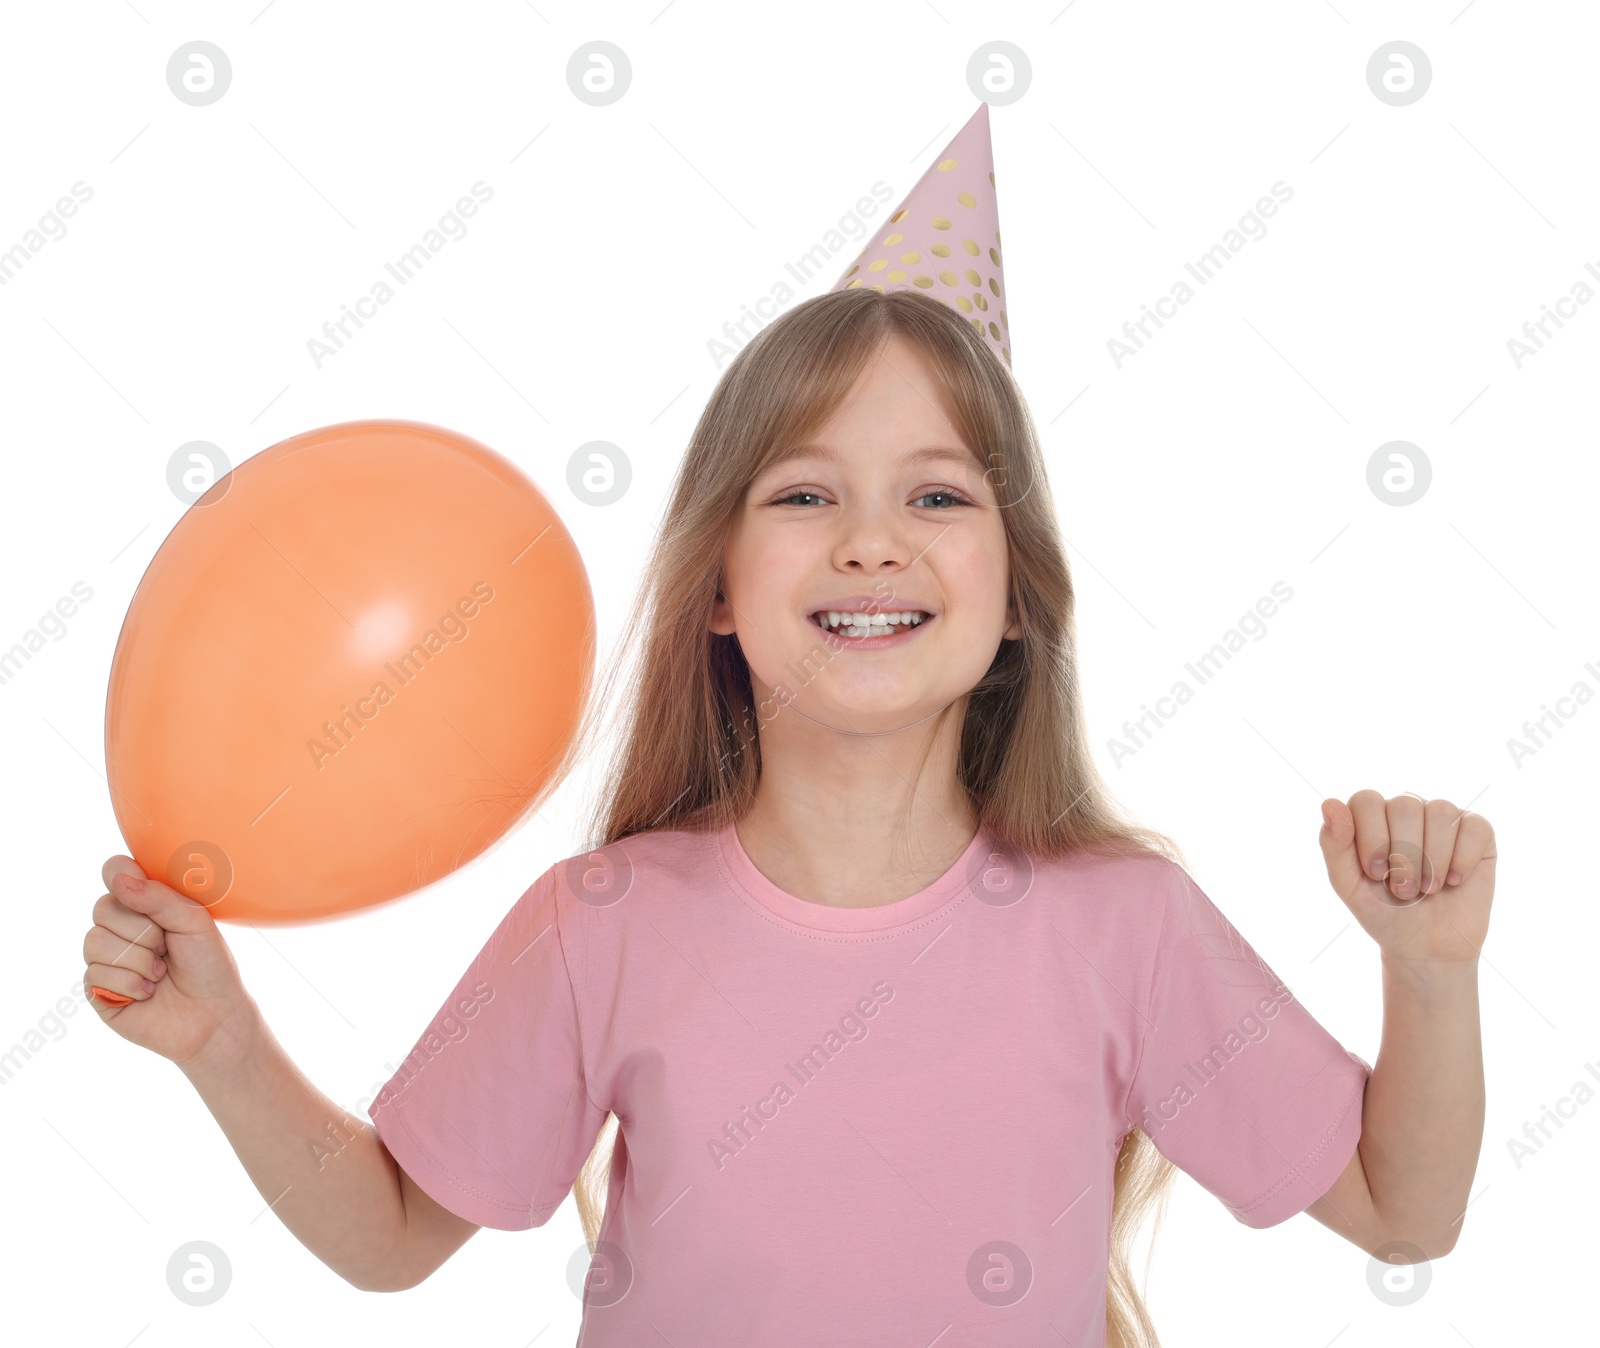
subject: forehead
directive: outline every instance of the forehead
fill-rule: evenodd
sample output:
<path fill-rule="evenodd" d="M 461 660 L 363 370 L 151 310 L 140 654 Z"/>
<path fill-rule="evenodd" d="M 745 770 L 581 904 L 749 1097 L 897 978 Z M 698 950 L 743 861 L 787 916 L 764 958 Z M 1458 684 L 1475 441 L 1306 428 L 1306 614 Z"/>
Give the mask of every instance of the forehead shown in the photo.
<path fill-rule="evenodd" d="M 869 358 L 850 391 L 826 421 L 803 440 L 779 449 L 764 471 L 791 467 L 799 460 L 834 466 L 870 455 L 911 471 L 935 467 L 969 468 L 977 457 L 949 417 L 948 395 L 932 362 L 918 346 L 895 332 Z"/>
<path fill-rule="evenodd" d="M 887 457 L 901 468 L 915 469 L 942 466 L 965 468 L 972 466 L 975 457 L 971 451 L 954 444 L 914 445 L 900 452 L 887 451 Z M 828 441 L 813 436 L 806 442 L 786 449 L 768 464 L 763 475 L 804 462 L 818 463 L 833 466 L 859 458 L 856 452 L 847 453 Z"/>

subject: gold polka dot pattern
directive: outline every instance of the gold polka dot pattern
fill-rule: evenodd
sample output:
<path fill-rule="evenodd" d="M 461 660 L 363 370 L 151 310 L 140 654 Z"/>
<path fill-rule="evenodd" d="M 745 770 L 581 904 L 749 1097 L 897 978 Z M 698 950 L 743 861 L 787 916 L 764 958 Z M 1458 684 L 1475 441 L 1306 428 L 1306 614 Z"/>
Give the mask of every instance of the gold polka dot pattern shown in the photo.
<path fill-rule="evenodd" d="M 1009 323 L 1005 308 L 1004 277 L 987 104 L 982 103 L 888 218 L 832 288 L 869 287 L 881 293 L 910 285 L 959 310 L 975 330 L 1010 365 Z M 950 259 L 957 249 L 971 262 L 961 269 L 915 270 L 925 259 Z"/>

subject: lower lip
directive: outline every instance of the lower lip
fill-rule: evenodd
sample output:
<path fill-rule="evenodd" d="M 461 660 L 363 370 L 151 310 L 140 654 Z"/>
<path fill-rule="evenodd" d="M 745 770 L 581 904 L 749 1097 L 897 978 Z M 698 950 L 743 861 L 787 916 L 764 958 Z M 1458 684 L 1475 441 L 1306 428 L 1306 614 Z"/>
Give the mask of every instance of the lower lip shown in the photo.
<path fill-rule="evenodd" d="M 936 621 L 936 614 L 910 627 L 903 626 L 894 636 L 854 637 L 840 636 L 811 622 L 811 626 L 821 634 L 830 648 L 842 650 L 865 650 L 893 649 L 915 640 L 920 631 Z"/>

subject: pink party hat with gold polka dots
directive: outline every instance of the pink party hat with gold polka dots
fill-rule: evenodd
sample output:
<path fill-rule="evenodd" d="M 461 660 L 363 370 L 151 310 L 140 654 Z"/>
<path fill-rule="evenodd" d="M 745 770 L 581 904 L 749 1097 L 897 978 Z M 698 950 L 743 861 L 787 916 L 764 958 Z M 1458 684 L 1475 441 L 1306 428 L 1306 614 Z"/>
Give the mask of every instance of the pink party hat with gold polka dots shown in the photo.
<path fill-rule="evenodd" d="M 868 286 L 880 291 L 916 287 L 960 311 L 1009 364 L 1011 357 L 987 102 L 983 103 L 940 154 L 832 289 Z"/>

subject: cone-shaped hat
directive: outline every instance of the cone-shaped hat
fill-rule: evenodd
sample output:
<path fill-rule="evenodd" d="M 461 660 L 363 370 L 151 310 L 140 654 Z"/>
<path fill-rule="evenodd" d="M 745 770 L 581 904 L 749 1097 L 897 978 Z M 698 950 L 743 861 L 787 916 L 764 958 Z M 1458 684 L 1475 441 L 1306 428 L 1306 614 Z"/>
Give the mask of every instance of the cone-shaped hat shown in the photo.
<path fill-rule="evenodd" d="M 916 287 L 960 311 L 1010 365 L 1011 355 L 987 102 L 981 104 L 835 285 L 834 290 L 866 285 L 881 291 Z"/>

